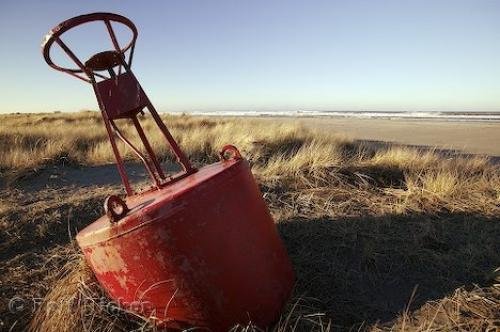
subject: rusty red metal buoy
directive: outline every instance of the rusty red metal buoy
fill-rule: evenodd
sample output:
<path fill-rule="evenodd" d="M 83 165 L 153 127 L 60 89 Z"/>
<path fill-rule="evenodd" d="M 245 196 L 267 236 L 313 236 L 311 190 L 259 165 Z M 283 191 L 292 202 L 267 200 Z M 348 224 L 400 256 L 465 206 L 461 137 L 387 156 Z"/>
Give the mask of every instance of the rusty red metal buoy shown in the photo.
<path fill-rule="evenodd" d="M 42 46 L 46 62 L 55 69 L 69 74 L 91 84 L 97 98 L 127 197 L 123 200 L 116 196 L 110 196 L 105 202 L 105 215 L 78 233 L 77 241 L 98 280 L 110 297 L 126 308 L 153 319 L 163 326 L 176 328 L 201 327 L 216 331 L 226 330 L 237 324 L 253 323 L 262 327 L 272 324 L 278 317 L 293 288 L 294 280 L 293 270 L 274 223 L 253 176 L 248 163 L 234 146 L 228 144 L 220 151 L 220 161 L 198 169 L 194 168 L 171 135 L 131 70 L 137 31 L 135 25 L 125 17 L 109 13 L 93 13 L 72 18 L 61 23 L 49 32 Z M 74 27 L 101 20 L 109 34 L 113 50 L 97 53 L 85 62 L 81 61 L 61 39 L 61 35 Z M 147 109 L 182 167 L 181 173 L 171 176 L 165 174 L 136 116 Z M 139 194 L 133 192 L 115 139 L 115 135 L 133 150 L 146 167 L 153 183 L 153 188 Z M 127 119 L 133 123 L 148 155 L 145 155 L 124 136 L 115 123 L 116 119 Z M 54 43 L 58 44 L 75 64 L 77 68 L 63 68 L 51 61 L 50 50 Z M 131 40 L 125 47 L 120 47 L 112 24 L 122 24 L 132 32 Z"/>

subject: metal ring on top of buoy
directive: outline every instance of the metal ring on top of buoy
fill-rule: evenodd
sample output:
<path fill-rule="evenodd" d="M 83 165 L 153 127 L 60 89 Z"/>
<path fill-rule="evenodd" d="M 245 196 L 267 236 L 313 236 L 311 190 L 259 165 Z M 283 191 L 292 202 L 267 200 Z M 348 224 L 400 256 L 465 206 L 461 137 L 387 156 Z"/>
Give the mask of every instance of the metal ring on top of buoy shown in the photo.
<path fill-rule="evenodd" d="M 233 145 L 228 144 L 223 147 L 219 153 L 220 159 L 221 160 L 227 160 L 232 159 L 237 160 L 242 159 L 242 157 L 238 149 Z"/>
<path fill-rule="evenodd" d="M 129 209 L 124 201 L 115 195 L 110 195 L 112 196 L 107 197 L 104 203 L 104 209 L 106 214 L 111 222 L 116 222 L 123 218 L 129 211 Z"/>

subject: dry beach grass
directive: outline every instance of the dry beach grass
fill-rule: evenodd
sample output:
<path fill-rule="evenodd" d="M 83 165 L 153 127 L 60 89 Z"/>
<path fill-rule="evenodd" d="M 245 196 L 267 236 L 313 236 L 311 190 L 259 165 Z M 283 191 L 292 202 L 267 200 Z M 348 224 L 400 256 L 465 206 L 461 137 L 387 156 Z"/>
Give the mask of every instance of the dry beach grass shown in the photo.
<path fill-rule="evenodd" d="M 381 146 L 315 131 L 290 123 L 265 122 L 249 119 L 215 119 L 184 116 L 165 116 L 165 121 L 184 150 L 198 166 L 217 160 L 217 151 L 227 142 L 236 145 L 250 162 L 296 269 L 297 283 L 293 298 L 272 331 L 380 330 L 435 331 L 463 330 L 492 331 L 500 328 L 500 282 L 497 269 L 500 265 L 500 167 L 486 157 L 460 155 L 455 153 L 390 145 Z M 76 231 L 89 223 L 101 214 L 101 202 L 107 194 L 120 190 L 118 185 L 58 186 L 31 190 L 29 185 L 49 169 L 98 167 L 114 162 L 99 115 L 95 112 L 5 115 L 0 117 L 0 170 L 4 184 L 0 192 L 0 292 L 0 329 L 23 329 L 30 325 L 33 330 L 85 331 L 155 330 L 152 326 L 140 318 L 119 310 L 107 301 L 84 264 L 72 239 Z M 151 121 L 145 117 L 144 122 L 162 159 L 169 161 L 170 156 L 158 133 L 154 132 Z M 24 300 L 24 307 L 9 308 L 9 300 L 16 296 Z M 71 304 L 53 309 L 49 304 L 64 301 Z M 130 135 L 132 127 L 123 124 Z M 254 327 L 238 327 L 243 331 Z"/>

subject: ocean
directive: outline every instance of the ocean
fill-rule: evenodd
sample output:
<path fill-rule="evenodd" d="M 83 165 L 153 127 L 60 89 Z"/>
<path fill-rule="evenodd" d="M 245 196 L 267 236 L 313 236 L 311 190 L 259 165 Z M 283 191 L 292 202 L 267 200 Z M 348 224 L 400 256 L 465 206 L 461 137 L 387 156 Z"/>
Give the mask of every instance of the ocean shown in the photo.
<path fill-rule="evenodd" d="M 500 122 L 500 112 L 472 112 L 428 111 L 337 111 L 326 111 L 300 110 L 298 111 L 192 111 L 186 112 L 193 115 L 210 116 L 235 116 L 258 117 L 331 117 L 348 118 L 371 119 L 391 119 L 420 120 L 466 121 L 491 122 Z"/>

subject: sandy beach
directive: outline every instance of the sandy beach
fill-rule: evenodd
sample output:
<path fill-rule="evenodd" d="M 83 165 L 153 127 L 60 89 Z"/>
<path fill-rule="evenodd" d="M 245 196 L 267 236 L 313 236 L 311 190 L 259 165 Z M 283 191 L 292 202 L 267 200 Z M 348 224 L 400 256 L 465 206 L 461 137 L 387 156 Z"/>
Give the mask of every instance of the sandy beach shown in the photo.
<path fill-rule="evenodd" d="M 353 139 L 376 141 L 391 142 L 410 145 L 436 147 L 442 149 L 460 150 L 466 153 L 479 154 L 484 154 L 496 157 L 500 157 L 500 122 L 481 122 L 422 120 L 408 120 L 333 118 L 320 117 L 316 118 L 293 118 L 282 117 L 278 118 L 265 118 L 264 121 L 297 122 L 309 128 L 337 133 Z"/>

